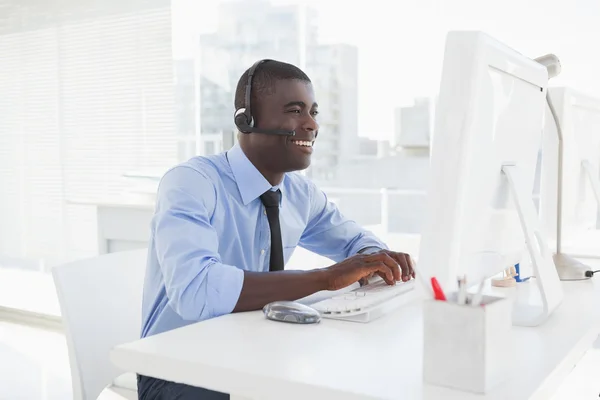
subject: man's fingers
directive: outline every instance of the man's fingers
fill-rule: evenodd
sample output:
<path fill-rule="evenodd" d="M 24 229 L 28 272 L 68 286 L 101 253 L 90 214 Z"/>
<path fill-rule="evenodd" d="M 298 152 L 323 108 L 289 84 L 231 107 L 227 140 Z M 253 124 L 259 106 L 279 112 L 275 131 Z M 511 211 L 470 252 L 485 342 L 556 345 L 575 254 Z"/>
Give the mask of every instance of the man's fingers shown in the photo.
<path fill-rule="evenodd" d="M 381 277 L 386 283 L 390 285 L 393 285 L 397 282 L 396 281 L 395 279 L 391 281 L 387 278 L 383 272 L 377 272 L 377 275 Z"/>
<path fill-rule="evenodd" d="M 375 274 L 371 272 L 366 276 L 360 279 L 359 282 L 360 286 L 362 286 L 368 284 L 369 278 L 370 280 L 373 276 Z"/>
<path fill-rule="evenodd" d="M 367 258 L 367 262 L 381 262 L 390 269 L 392 273 L 393 279 L 397 281 L 401 279 L 401 272 L 399 266 L 399 262 L 386 253 L 381 252 L 381 253 L 372 254 Z"/>
<path fill-rule="evenodd" d="M 406 260 L 409 267 L 410 276 L 413 278 L 415 278 L 416 274 L 414 267 L 414 263 L 411 256 L 408 254 L 404 254 Z"/>
<path fill-rule="evenodd" d="M 408 281 L 410 278 L 410 268 L 408 263 L 404 255 L 404 253 L 399 253 L 390 251 L 388 254 L 392 258 L 396 261 L 402 271 L 402 278 L 401 276 L 402 281 Z"/>
<path fill-rule="evenodd" d="M 410 280 L 411 274 L 411 268 L 409 262 L 406 257 L 406 254 L 402 253 L 395 253 L 397 254 L 397 258 L 402 269 L 402 281 L 406 281 Z"/>
<path fill-rule="evenodd" d="M 411 277 L 415 279 L 415 271 L 412 258 L 409 254 L 405 253 L 395 252 L 389 251 L 388 253 L 392 258 L 398 262 L 398 264 L 402 270 L 402 281 L 408 281 Z"/>
<path fill-rule="evenodd" d="M 395 284 L 394 276 L 391 270 L 385 263 L 379 261 L 375 261 L 370 264 L 368 268 L 371 273 L 378 273 L 384 280 L 387 284 L 391 285 Z"/>

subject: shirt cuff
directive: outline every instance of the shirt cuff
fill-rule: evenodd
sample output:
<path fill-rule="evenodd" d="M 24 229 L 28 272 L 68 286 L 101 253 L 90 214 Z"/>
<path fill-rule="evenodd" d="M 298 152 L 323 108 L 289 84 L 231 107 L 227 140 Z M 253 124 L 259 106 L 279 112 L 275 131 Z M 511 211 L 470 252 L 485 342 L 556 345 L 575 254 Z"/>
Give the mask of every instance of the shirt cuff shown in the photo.
<path fill-rule="evenodd" d="M 244 279 L 244 271 L 234 266 L 225 264 L 213 264 L 209 271 L 207 278 L 208 282 L 213 283 L 206 292 L 209 296 L 208 301 L 212 303 L 212 309 L 210 313 L 210 317 L 215 317 L 231 313 L 235 307 L 239 299 L 243 285 Z"/>
<path fill-rule="evenodd" d="M 357 254 L 371 254 L 376 253 L 382 250 L 382 248 L 374 246 L 371 246 L 363 248 L 357 252 L 359 253 Z"/>

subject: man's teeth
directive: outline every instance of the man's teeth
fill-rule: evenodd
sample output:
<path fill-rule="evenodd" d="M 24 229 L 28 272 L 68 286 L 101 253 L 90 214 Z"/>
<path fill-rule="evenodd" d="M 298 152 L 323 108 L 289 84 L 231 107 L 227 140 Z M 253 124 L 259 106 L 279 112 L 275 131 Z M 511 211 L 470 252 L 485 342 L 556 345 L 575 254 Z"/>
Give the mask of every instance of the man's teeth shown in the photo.
<path fill-rule="evenodd" d="M 297 145 L 311 147 L 312 147 L 312 141 L 292 141 Z"/>

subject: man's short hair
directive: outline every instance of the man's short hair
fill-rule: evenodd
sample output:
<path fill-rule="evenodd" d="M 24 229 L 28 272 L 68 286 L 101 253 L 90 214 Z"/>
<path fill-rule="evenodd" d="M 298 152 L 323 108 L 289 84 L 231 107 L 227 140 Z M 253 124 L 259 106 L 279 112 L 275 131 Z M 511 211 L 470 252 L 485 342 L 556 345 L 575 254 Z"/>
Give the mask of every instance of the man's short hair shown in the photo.
<path fill-rule="evenodd" d="M 273 94 L 275 89 L 275 82 L 281 80 L 289 80 L 293 79 L 308 82 L 312 82 L 309 78 L 300 68 L 288 63 L 272 60 L 266 60 L 258 66 L 252 79 L 251 105 L 256 104 L 260 101 L 261 96 L 266 95 Z M 234 106 L 236 110 L 245 107 L 245 97 L 246 87 L 248 80 L 248 76 L 250 68 L 248 68 L 239 79 L 235 93 Z"/>

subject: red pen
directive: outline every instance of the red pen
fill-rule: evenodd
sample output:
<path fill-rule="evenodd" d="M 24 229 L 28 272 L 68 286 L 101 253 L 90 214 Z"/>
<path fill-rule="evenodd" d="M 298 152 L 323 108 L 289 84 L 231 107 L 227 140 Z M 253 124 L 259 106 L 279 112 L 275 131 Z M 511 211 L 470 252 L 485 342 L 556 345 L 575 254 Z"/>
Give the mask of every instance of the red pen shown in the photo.
<path fill-rule="evenodd" d="M 439 283 L 435 277 L 431 277 L 431 283 L 433 290 L 434 294 L 434 298 L 435 300 L 446 301 L 446 297 Z"/>

